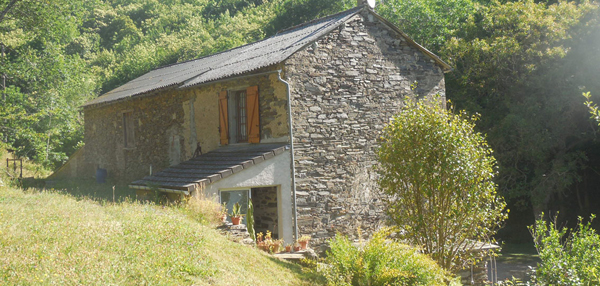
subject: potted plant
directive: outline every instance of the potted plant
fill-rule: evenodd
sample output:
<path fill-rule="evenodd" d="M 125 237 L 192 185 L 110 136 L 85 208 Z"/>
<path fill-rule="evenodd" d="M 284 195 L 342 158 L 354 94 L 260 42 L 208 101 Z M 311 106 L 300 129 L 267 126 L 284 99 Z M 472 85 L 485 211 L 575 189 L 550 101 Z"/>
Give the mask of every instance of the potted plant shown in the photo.
<path fill-rule="evenodd" d="M 291 253 L 293 249 L 293 245 L 291 244 L 287 244 L 285 247 L 285 252 Z"/>
<path fill-rule="evenodd" d="M 241 214 L 241 206 L 238 202 L 233 205 L 232 212 L 230 215 L 232 222 L 233 225 L 239 225 L 244 214 Z"/>
<path fill-rule="evenodd" d="M 309 240 L 310 242 L 311 237 L 307 235 L 304 235 L 297 240 L 297 241 L 300 246 L 301 250 L 303 250 L 307 249 L 308 245 Z"/>
<path fill-rule="evenodd" d="M 280 239 L 276 240 L 272 238 L 272 234 L 268 229 L 265 236 L 262 232 L 261 232 L 257 234 L 257 247 L 261 250 L 271 253 L 276 253 L 280 252 L 281 249 L 284 244 L 284 240 Z"/>
<path fill-rule="evenodd" d="M 220 212 L 220 217 L 222 222 L 225 223 L 227 222 L 227 217 L 228 215 L 227 210 L 226 203 L 224 203 L 221 205 Z"/>
<path fill-rule="evenodd" d="M 281 248 L 284 243 L 284 241 L 283 239 L 279 239 L 277 240 L 273 240 L 273 243 L 271 248 L 269 252 L 272 253 L 277 253 L 281 251 Z"/>

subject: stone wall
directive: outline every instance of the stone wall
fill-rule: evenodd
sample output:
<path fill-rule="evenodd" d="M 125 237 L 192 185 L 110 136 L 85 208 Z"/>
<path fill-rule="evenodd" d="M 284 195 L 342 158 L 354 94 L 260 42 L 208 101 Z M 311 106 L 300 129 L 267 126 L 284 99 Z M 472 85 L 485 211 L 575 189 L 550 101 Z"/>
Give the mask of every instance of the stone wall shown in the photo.
<path fill-rule="evenodd" d="M 183 134 L 187 143 L 185 147 L 186 153 L 191 157 L 196 147 L 196 141 L 201 144 L 203 152 L 211 151 L 220 146 L 218 108 L 218 93 L 223 90 L 240 90 L 257 85 L 259 90 L 260 134 L 262 143 L 271 142 L 288 142 L 288 129 L 286 108 L 287 104 L 285 85 L 277 80 L 277 72 L 265 75 L 253 77 L 246 77 L 235 80 L 203 85 L 189 89 L 193 94 L 184 102 L 185 122 L 183 129 Z M 275 72 L 276 68 L 264 69 L 257 72 Z"/>
<path fill-rule="evenodd" d="M 405 96 L 423 97 L 438 94 L 445 96 L 444 76 L 440 67 L 417 49 L 407 44 L 406 40 L 367 12 L 362 12 L 337 29 L 288 59 L 285 64 L 286 77 L 291 83 L 293 103 L 295 163 L 297 178 L 298 223 L 300 235 L 307 234 L 312 236 L 315 244 L 323 243 L 337 231 L 356 237 L 356 227 L 361 227 L 366 235 L 384 224 L 385 215 L 375 173 L 377 141 L 384 126 L 394 114 L 399 112 Z"/>
<path fill-rule="evenodd" d="M 277 72 L 203 85 L 182 90 L 174 89 L 156 92 L 139 97 L 96 107 L 85 108 L 85 171 L 79 172 L 79 176 L 93 176 L 97 167 L 108 169 L 108 175 L 120 182 L 127 183 L 148 175 L 152 166 L 153 172 L 157 172 L 171 165 L 190 159 L 196 148 L 196 143 L 200 142 L 204 153 L 220 147 L 218 97 L 220 91 L 243 89 L 249 86 L 259 85 L 259 99 L 261 142 L 288 142 L 288 128 L 286 110 L 287 102 L 285 85 L 277 80 Z M 132 112 L 135 146 L 124 147 L 123 112 Z M 272 68 L 256 71 L 260 73 L 277 70 Z"/>
<path fill-rule="evenodd" d="M 154 172 L 168 167 L 174 152 L 183 150 L 184 139 L 178 134 L 182 132 L 184 116 L 182 105 L 183 100 L 188 96 L 189 91 L 170 90 L 152 94 L 146 97 L 132 99 L 95 108 L 84 108 L 85 124 L 85 161 L 93 168 L 100 167 L 108 170 L 108 176 L 125 183 L 138 179 L 149 174 L 151 165 Z M 126 148 L 124 142 L 123 112 L 132 112 L 134 140 L 134 145 Z M 181 151 L 179 160 L 186 159 Z"/>

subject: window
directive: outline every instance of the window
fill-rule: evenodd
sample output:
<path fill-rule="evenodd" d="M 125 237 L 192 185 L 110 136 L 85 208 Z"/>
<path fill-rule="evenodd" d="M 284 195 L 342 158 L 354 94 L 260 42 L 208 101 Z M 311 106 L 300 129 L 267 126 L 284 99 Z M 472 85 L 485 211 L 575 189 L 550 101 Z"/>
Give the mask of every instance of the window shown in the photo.
<path fill-rule="evenodd" d="M 134 132 L 133 115 L 133 111 L 123 112 L 123 139 L 124 147 L 127 148 L 133 148 L 134 146 Z"/>
<path fill-rule="evenodd" d="M 246 214 L 248 209 L 250 196 L 250 189 L 246 190 L 219 190 L 220 196 L 220 203 L 226 205 L 227 213 L 231 213 L 233 209 L 233 205 L 236 203 L 239 203 L 241 207 L 241 213 Z M 246 224 L 245 217 L 244 217 L 241 223 Z M 227 220 L 230 220 L 229 215 Z"/>
<path fill-rule="evenodd" d="M 220 131 L 221 145 L 225 145 L 231 143 L 259 143 L 260 139 L 258 88 L 257 86 L 251 86 L 244 90 L 228 91 L 222 91 L 219 96 L 219 103 Z"/>
<path fill-rule="evenodd" d="M 228 108 L 229 112 L 228 116 L 229 126 L 229 138 L 231 142 L 235 142 L 242 143 L 248 141 L 247 137 L 247 101 L 246 90 L 239 91 L 229 92 L 228 103 Z"/>

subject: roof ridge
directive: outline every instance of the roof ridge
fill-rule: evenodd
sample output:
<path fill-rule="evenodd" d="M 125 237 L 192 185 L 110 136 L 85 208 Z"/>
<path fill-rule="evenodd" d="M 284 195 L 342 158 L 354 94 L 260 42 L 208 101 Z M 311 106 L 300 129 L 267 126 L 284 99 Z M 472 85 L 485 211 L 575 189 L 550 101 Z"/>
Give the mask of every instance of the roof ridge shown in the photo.
<path fill-rule="evenodd" d="M 364 6 L 358 6 L 351 9 L 345 10 L 334 14 L 319 18 L 290 27 L 281 30 L 277 32 L 274 36 L 290 32 L 292 30 L 298 29 L 298 28 L 312 24 L 313 24 L 320 21 L 324 21 L 330 18 L 333 18 L 345 13 L 351 14 L 350 11 L 355 12 L 354 10 L 358 11 L 362 9 Z"/>

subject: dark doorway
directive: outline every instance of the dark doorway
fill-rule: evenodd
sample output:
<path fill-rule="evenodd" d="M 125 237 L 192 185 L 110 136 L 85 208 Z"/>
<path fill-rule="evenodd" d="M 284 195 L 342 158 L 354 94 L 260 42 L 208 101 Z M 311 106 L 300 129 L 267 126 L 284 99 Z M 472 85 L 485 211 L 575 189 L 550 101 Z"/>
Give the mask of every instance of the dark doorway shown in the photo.
<path fill-rule="evenodd" d="M 271 232 L 273 239 L 279 239 L 278 223 L 277 192 L 277 187 L 263 187 L 259 188 L 255 188 L 251 189 L 251 196 L 254 208 L 255 232 L 266 234 L 267 230 Z"/>

